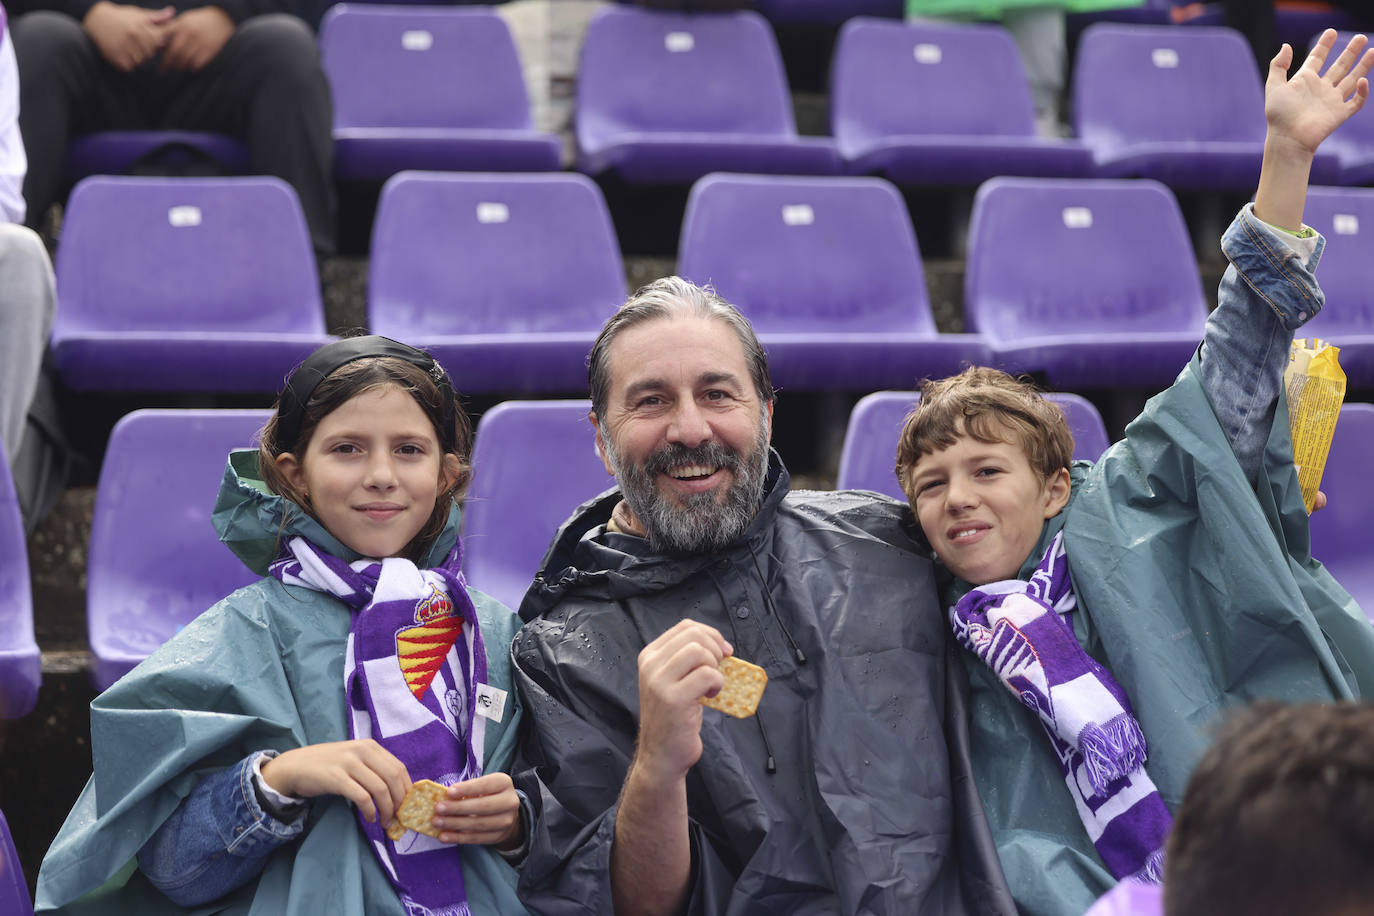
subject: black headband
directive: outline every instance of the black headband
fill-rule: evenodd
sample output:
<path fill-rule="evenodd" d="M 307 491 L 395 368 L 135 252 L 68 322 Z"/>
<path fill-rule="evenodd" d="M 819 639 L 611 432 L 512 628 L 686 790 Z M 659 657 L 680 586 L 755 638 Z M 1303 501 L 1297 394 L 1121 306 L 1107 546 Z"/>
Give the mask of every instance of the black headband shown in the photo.
<path fill-rule="evenodd" d="M 307 404 L 317 386 L 332 373 L 346 364 L 360 359 L 389 357 L 409 362 L 426 372 L 437 385 L 443 400 L 439 438 L 443 452 L 455 452 L 456 397 L 451 381 L 441 365 L 429 354 L 403 343 L 378 335 L 371 335 L 340 340 L 321 347 L 312 354 L 293 372 L 279 398 L 276 438 L 279 452 L 291 451 L 296 447 Z"/>

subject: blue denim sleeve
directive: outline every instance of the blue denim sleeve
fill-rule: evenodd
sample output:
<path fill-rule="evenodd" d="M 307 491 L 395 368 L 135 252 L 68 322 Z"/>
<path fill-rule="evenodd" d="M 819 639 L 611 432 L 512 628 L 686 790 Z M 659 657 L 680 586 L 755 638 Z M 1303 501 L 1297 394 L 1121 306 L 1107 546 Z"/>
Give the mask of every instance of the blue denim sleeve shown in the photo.
<path fill-rule="evenodd" d="M 1201 381 L 1215 413 L 1248 480 L 1255 480 L 1273 419 L 1294 332 L 1322 309 L 1324 299 L 1314 275 L 1325 241 L 1319 237 L 1309 258 L 1289 245 L 1281 233 L 1254 217 L 1252 204 L 1247 204 L 1222 236 L 1222 249 L 1229 262 L 1219 288 L 1218 305 L 1207 321 L 1201 352 Z"/>
<path fill-rule="evenodd" d="M 192 906 L 211 901 L 255 879 L 262 870 L 270 853 L 302 832 L 305 818 L 299 816 L 291 823 L 280 822 L 262 809 L 254 789 L 252 761 L 259 755 L 255 753 L 229 768 L 202 778 L 172 814 L 136 854 L 140 868 L 151 883 L 179 906 Z"/>

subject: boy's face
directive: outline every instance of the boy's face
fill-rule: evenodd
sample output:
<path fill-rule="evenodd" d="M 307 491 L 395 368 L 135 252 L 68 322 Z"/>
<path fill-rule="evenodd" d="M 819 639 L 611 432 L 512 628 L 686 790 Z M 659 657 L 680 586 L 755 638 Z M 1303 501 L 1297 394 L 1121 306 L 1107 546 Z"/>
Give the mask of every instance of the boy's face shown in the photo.
<path fill-rule="evenodd" d="M 1056 515 L 1068 501 L 1070 487 L 1068 469 L 1060 469 L 1045 481 L 1032 468 L 1021 446 L 1007 442 L 982 442 L 963 433 L 952 446 L 921 457 L 911 469 L 903 487 L 926 536 L 937 555 L 954 574 L 976 586 L 1015 577 L 1040 536 L 1044 521 Z"/>

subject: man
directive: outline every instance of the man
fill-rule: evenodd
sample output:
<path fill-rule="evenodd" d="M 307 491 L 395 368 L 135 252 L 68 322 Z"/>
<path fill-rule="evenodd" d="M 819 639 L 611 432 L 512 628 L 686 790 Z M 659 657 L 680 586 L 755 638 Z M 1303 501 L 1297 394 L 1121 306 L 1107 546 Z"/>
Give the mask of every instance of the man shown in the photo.
<path fill-rule="evenodd" d="M 521 898 L 539 913 L 919 914 L 1014 913 L 968 772 L 963 691 L 934 595 L 931 565 L 908 538 L 912 519 L 899 504 L 866 493 L 789 493 L 788 474 L 769 445 L 774 400 L 765 355 L 747 321 L 712 292 L 671 277 L 640 290 L 606 325 L 589 355 L 589 373 L 597 447 L 620 488 L 581 508 L 560 532 L 520 610 L 527 623 L 513 644 L 517 681 L 533 720 L 517 782 L 540 809 L 522 877 Z M 700 705 L 723 684 L 716 664 L 730 653 L 764 667 L 770 679 L 755 717 L 732 720 Z"/>
<path fill-rule="evenodd" d="M 245 141 L 253 171 L 276 176 L 290 183 L 300 199 L 317 255 L 331 254 L 334 247 L 334 194 L 332 184 L 332 105 L 313 34 L 299 19 L 285 14 L 282 0 L 177 0 L 159 8 L 97 0 L 21 0 L 13 5 L 15 46 L 22 81 L 21 126 L 31 167 L 24 187 L 31 225 L 36 227 L 62 192 L 64 151 L 71 137 L 102 130 L 179 129 L 228 133 Z"/>

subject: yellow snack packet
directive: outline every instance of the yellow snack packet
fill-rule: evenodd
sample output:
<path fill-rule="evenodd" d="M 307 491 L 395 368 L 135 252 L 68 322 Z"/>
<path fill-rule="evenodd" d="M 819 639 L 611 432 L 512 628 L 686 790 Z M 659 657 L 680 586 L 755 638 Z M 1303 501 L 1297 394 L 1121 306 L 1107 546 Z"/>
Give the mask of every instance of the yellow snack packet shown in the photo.
<path fill-rule="evenodd" d="M 1339 348 L 1319 339 L 1296 338 L 1293 342 L 1284 379 L 1288 403 L 1294 457 L 1306 509 L 1311 514 L 1346 389 L 1346 377 L 1338 362 Z"/>

